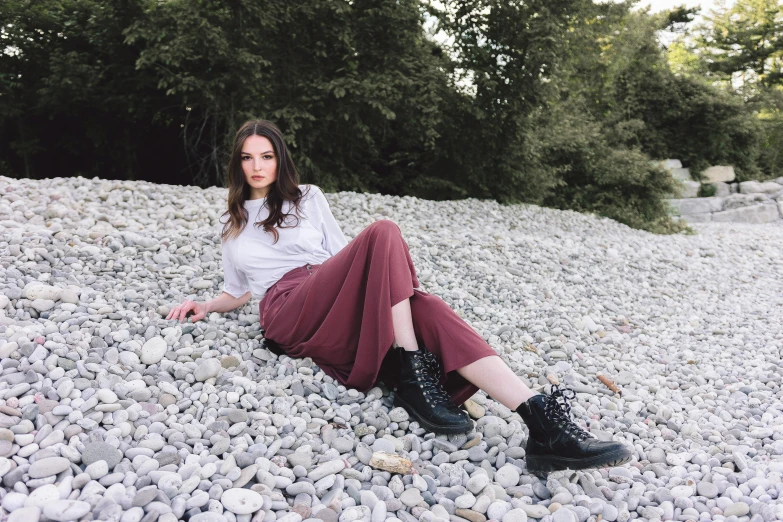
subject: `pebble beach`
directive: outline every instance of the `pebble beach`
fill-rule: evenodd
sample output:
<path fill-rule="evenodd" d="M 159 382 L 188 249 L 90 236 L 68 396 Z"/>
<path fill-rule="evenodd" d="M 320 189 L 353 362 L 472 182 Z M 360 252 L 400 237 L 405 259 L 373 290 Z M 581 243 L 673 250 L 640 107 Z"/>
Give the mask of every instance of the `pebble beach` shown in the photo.
<path fill-rule="evenodd" d="M 170 309 L 185 299 L 208 300 L 223 292 L 218 219 L 225 209 L 227 190 L 84 178 L 34 180 L 0 177 L 0 521 L 239 522 L 505 522 L 690 521 L 769 522 L 783 519 L 783 224 L 695 223 L 694 234 L 654 235 L 593 215 L 473 199 L 437 202 L 413 198 L 346 192 L 325 194 L 348 240 L 377 219 L 391 219 L 402 228 L 423 290 L 441 297 L 476 330 L 528 385 L 544 393 L 556 381 L 577 392 L 570 409 L 576 421 L 597 438 L 621 440 L 633 449 L 634 459 L 623 467 L 551 473 L 544 481 L 526 471 L 524 447 L 528 432 L 519 416 L 480 392 L 466 404 L 476 426 L 472 433 L 449 436 L 428 433 L 393 404 L 393 392 L 380 385 L 364 393 L 340 386 L 309 360 L 276 356 L 264 347 L 256 298 L 232 313 L 213 313 L 195 324 L 165 320 Z"/>

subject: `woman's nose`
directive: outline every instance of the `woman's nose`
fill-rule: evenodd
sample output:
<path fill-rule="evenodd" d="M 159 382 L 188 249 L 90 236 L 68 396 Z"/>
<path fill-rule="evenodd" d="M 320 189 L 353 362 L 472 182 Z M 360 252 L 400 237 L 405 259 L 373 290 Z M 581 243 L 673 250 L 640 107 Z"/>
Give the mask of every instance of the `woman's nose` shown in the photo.
<path fill-rule="evenodd" d="M 259 158 L 254 160 L 254 170 L 259 171 L 261 170 L 262 162 L 263 161 Z"/>

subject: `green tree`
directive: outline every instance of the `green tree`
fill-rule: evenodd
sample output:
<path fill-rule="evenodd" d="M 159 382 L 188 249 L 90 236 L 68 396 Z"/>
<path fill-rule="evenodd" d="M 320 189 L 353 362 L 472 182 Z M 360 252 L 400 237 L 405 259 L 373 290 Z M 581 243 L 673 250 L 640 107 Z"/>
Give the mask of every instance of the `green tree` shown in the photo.
<path fill-rule="evenodd" d="M 709 144 L 723 150 L 733 150 L 758 166 L 741 175 L 746 179 L 753 178 L 777 177 L 783 175 L 783 157 L 780 152 L 783 148 L 783 77 L 783 5 L 780 1 L 754 0 L 739 0 L 730 7 L 721 2 L 700 25 L 689 31 L 685 31 L 669 50 L 669 59 L 676 71 L 694 81 L 709 82 L 722 85 L 727 92 L 738 93 L 730 99 L 735 106 L 731 108 L 736 127 L 746 139 L 734 140 L 712 140 Z M 753 138 L 747 132 L 751 126 L 755 129 Z M 704 122 L 708 127 L 716 122 Z"/>
<path fill-rule="evenodd" d="M 126 21 L 140 15 L 143 7 L 141 0 L 123 0 L 109 3 L 92 0 L 61 0 L 57 1 L 7 0 L 0 11 L 0 22 L 5 52 L 0 58 L 0 134 L 7 138 L 9 164 L 21 158 L 21 173 L 28 177 L 47 177 L 73 173 L 133 179 L 149 165 L 138 161 L 137 155 L 142 144 L 155 142 L 158 137 L 177 135 L 158 114 L 165 99 L 150 78 L 136 74 L 135 65 L 139 50 L 123 43 L 122 33 Z"/>
<path fill-rule="evenodd" d="M 729 8 L 722 2 L 707 16 L 699 36 L 699 46 L 702 51 L 701 59 L 705 61 L 709 70 L 723 78 L 739 80 L 742 85 L 757 83 L 765 85 L 776 85 L 783 84 L 783 3 L 779 0 L 738 0 Z"/>
<path fill-rule="evenodd" d="M 332 189 L 401 191 L 405 180 L 433 159 L 439 119 L 439 94 L 447 80 L 422 32 L 423 12 L 416 0 L 376 2 L 367 0 L 312 0 L 292 3 L 285 0 L 235 0 L 231 2 L 192 2 L 183 0 L 151 4 L 145 15 L 126 30 L 127 42 L 144 44 L 137 68 L 146 74 L 152 74 L 177 106 L 189 108 L 184 124 L 185 144 L 192 161 L 196 181 L 205 184 L 221 182 L 227 144 L 243 119 L 263 116 L 276 122 L 284 131 L 305 179 Z"/>
<path fill-rule="evenodd" d="M 693 11 L 680 9 L 655 15 L 632 11 L 630 2 L 614 4 L 587 4 L 581 17 L 575 18 L 572 31 L 567 34 L 567 59 L 563 65 L 558 83 L 561 87 L 560 98 L 578 106 L 582 105 L 603 128 L 610 145 L 639 150 L 654 159 L 675 158 L 682 159 L 696 176 L 709 165 L 730 164 L 736 167 L 739 175 L 745 179 L 758 175 L 758 163 L 760 132 L 757 122 L 740 97 L 713 85 L 696 74 L 675 74 L 656 35 L 660 31 L 685 22 L 693 15 Z"/>
<path fill-rule="evenodd" d="M 566 29 L 570 9 L 576 3 L 572 0 L 531 1 L 507 0 L 444 1 L 444 8 L 431 11 L 438 19 L 441 27 L 454 41 L 447 49 L 453 59 L 450 70 L 454 85 L 442 135 L 449 138 L 442 140 L 443 154 L 435 170 L 446 174 L 473 197 L 492 198 L 502 202 L 538 201 L 558 183 L 546 169 L 536 165 L 534 149 L 529 142 L 530 116 L 547 98 L 547 84 L 559 62 L 560 41 Z M 458 86 L 467 82 L 473 87 L 467 91 Z"/>

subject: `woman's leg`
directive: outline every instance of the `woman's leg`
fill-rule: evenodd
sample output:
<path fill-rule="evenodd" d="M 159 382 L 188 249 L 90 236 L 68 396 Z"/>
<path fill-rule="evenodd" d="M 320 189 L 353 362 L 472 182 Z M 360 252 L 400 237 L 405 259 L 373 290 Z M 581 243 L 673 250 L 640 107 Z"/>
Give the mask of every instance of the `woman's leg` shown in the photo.
<path fill-rule="evenodd" d="M 394 341 L 396 345 L 408 351 L 416 351 L 419 347 L 415 336 L 410 305 L 410 299 L 406 298 L 391 308 L 392 312 L 392 320 L 395 340 Z"/>
<path fill-rule="evenodd" d="M 525 385 L 500 357 L 490 356 L 484 357 L 456 370 L 467 380 L 510 409 L 515 409 L 535 394 Z M 419 347 L 415 334 L 409 297 L 392 307 L 392 311 L 395 339 L 397 345 L 409 351 L 416 351 Z"/>
<path fill-rule="evenodd" d="M 529 429 L 528 442 L 526 446 L 527 466 L 529 471 L 542 476 L 551 471 L 565 469 L 580 469 L 619 465 L 631 459 L 630 451 L 620 442 L 600 441 L 592 437 L 572 421 L 567 401 L 574 396 L 572 392 L 555 387 L 550 395 L 534 394 L 474 330 L 439 297 L 416 291 L 411 299 L 414 322 L 414 331 L 427 349 L 437 353 L 441 359 L 446 372 L 458 373 L 458 377 L 483 390 L 494 399 L 520 415 Z M 465 394 L 457 394 L 458 401 L 468 398 Z"/>
<path fill-rule="evenodd" d="M 485 357 L 458 369 L 457 372 L 470 382 L 484 391 L 495 400 L 512 410 L 535 395 L 535 394 L 510 368 L 500 357 L 490 356 Z"/>

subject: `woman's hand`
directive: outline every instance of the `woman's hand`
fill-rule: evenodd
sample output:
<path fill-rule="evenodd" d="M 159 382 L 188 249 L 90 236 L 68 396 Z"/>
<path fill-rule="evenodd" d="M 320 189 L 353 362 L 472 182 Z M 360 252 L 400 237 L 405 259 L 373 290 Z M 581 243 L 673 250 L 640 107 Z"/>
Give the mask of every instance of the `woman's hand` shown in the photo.
<path fill-rule="evenodd" d="M 167 317 L 167 320 L 174 319 L 184 323 L 189 316 L 193 322 L 195 322 L 205 318 L 208 312 L 206 303 L 187 300 L 180 305 L 171 310 Z"/>
<path fill-rule="evenodd" d="M 212 312 L 216 312 L 220 313 L 234 310 L 246 304 L 251 299 L 251 294 L 248 290 L 242 297 L 237 298 L 225 292 L 216 298 L 206 302 L 195 302 L 190 300 L 186 300 L 180 305 L 171 310 L 166 319 L 174 319 L 183 322 L 189 317 L 195 322 L 205 318 L 208 313 Z"/>

